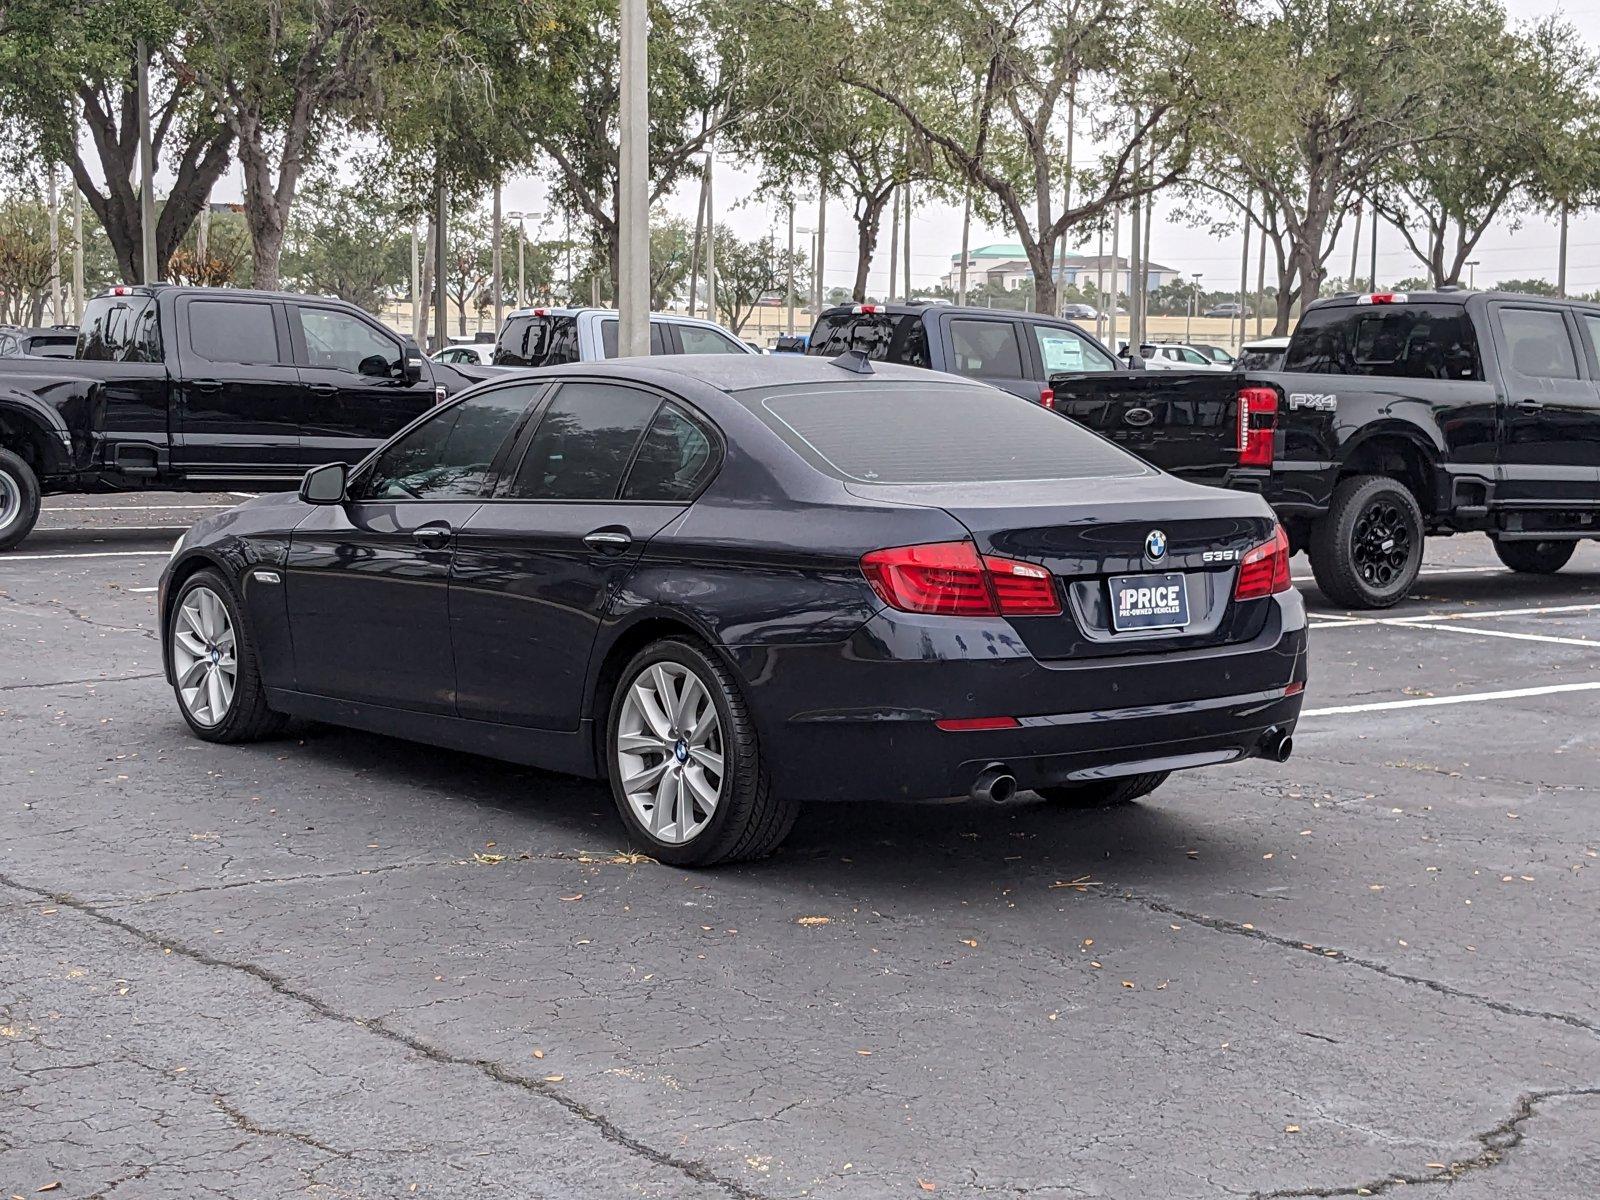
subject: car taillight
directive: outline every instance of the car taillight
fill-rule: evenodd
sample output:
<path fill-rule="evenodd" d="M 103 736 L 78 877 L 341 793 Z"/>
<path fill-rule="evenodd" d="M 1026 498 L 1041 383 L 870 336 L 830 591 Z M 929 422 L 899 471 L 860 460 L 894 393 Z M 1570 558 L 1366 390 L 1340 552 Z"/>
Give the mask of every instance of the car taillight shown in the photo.
<path fill-rule="evenodd" d="M 1363 295 L 1357 298 L 1356 303 L 1363 305 L 1402 304 L 1408 302 L 1408 294 L 1396 292 L 1388 293 L 1375 293 Z"/>
<path fill-rule="evenodd" d="M 907 612 L 946 615 L 1053 615 L 1062 611 L 1051 574 L 1044 567 L 994 556 L 981 556 L 970 540 L 889 548 L 870 552 L 861 559 L 862 570 L 878 596 L 888 606 Z"/>
<path fill-rule="evenodd" d="M 1288 590 L 1291 585 L 1289 562 L 1290 555 L 1288 539 L 1282 527 L 1278 525 L 1272 539 L 1249 550 L 1241 560 L 1234 595 L 1235 600 L 1256 599 Z"/>
<path fill-rule="evenodd" d="M 1041 390 L 1040 401 L 1041 406 L 1047 409 L 1055 409 L 1055 395 L 1053 389 L 1049 388 L 1045 388 Z"/>
<path fill-rule="evenodd" d="M 1238 461 L 1241 466 L 1271 466 L 1273 461 L 1276 418 L 1278 407 L 1277 391 L 1272 387 L 1252 386 L 1241 388 L 1238 395 Z"/>

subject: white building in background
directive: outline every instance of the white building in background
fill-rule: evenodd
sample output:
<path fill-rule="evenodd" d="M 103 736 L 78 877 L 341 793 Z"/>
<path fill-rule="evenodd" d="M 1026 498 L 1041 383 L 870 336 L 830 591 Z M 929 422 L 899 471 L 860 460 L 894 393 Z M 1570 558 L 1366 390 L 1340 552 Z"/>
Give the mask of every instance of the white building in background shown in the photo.
<path fill-rule="evenodd" d="M 986 283 L 1010 290 L 1032 284 L 1033 272 L 1023 248 L 1020 244 L 997 243 L 976 248 L 969 252 L 967 264 L 969 289 Z M 1058 284 L 1068 287 L 1092 284 L 1099 290 L 1108 291 L 1113 287 L 1112 276 L 1115 270 L 1118 294 L 1127 294 L 1132 284 L 1132 270 L 1127 257 L 1098 256 L 1067 253 L 1064 263 L 1057 261 Z M 1148 287 L 1153 291 L 1183 276 L 1178 269 L 1153 262 L 1148 267 Z M 952 292 L 960 290 L 960 253 L 951 256 L 951 270 L 941 282 Z"/>

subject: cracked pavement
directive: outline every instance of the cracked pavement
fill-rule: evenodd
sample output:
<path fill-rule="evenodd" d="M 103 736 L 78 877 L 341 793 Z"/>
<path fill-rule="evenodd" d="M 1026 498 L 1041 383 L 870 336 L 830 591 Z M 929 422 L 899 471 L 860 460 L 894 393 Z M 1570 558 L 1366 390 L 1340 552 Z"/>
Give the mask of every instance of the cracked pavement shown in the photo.
<path fill-rule="evenodd" d="M 1294 760 L 1177 776 L 1147 802 L 1108 814 L 1059 812 L 1029 797 L 1001 809 L 958 803 L 811 807 L 774 860 L 703 874 L 630 859 L 606 792 L 580 780 L 315 725 L 253 747 L 212 747 L 190 738 L 159 675 L 152 592 L 174 525 L 194 513 L 54 512 L 23 559 L 0 566 L 0 1194 L 129 1199 L 272 1196 L 697 1197 L 1264 1197 L 1377 1195 L 1594 1197 L 1600 1187 L 1600 1004 L 1596 998 L 1600 692 L 1582 691 L 1306 718 Z M 1430 627 L 1317 620 L 1308 709 L 1600 681 L 1600 547 L 1585 545 L 1561 576 L 1532 580 L 1496 570 L 1486 542 L 1434 542 L 1418 596 L 1384 617 L 1431 616 Z M 1439 615 L 1500 633 L 1478 637 L 1435 628 Z M 82 504 L 150 506 L 160 497 L 95 498 Z"/>

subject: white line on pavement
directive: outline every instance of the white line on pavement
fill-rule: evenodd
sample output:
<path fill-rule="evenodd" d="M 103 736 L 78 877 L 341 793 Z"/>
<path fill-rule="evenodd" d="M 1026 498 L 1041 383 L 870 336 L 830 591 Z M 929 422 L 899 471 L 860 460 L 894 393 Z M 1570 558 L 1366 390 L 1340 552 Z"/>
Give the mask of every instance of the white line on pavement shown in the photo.
<path fill-rule="evenodd" d="M 223 494 L 225 494 L 243 499 L 252 499 L 257 497 L 260 493 L 256 493 L 233 491 L 229 491 Z"/>
<path fill-rule="evenodd" d="M 1595 647 L 1600 648 L 1600 641 L 1584 638 L 1537 634 L 1461 625 L 1451 625 L 1416 622 L 1408 622 L 1405 627 L 1443 632 L 1557 644 Z"/>
<path fill-rule="evenodd" d="M 53 533 L 120 533 L 141 532 L 160 533 L 187 530 L 189 526 L 179 525 L 126 526 L 118 525 L 103 525 L 103 526 L 74 529 L 43 528 L 40 532 Z"/>
<path fill-rule="evenodd" d="M 23 561 L 35 561 L 65 559 L 92 559 L 114 557 L 169 557 L 169 551 L 157 550 L 151 551 L 74 552 L 55 554 L 34 554 L 28 555 L 0 554 L 0 565 L 10 562 Z"/>
<path fill-rule="evenodd" d="M 1563 684 L 1479 693 L 1473 693 L 1330 707 L 1304 710 L 1301 717 L 1313 717 L 1352 714 L 1388 710 L 1496 701 L 1586 691 L 1600 690 L 1600 681 Z"/>
<path fill-rule="evenodd" d="M 236 506 L 224 504 L 184 503 L 183 504 L 149 505 L 104 505 L 58 506 L 44 507 L 41 511 L 47 513 L 158 511 L 228 509 Z"/>
<path fill-rule="evenodd" d="M 1474 574 L 1506 572 L 1508 568 L 1489 566 L 1464 566 L 1462 567 L 1448 567 L 1424 568 L 1419 572 L 1419 576 L 1443 576 L 1463 574 Z M 1310 574 L 1296 576 L 1292 576 L 1292 581 L 1297 583 L 1314 581 L 1314 576 Z"/>
<path fill-rule="evenodd" d="M 144 587 L 137 587 L 126 589 L 129 593 L 153 593 L 159 590 L 156 586 L 146 586 Z"/>

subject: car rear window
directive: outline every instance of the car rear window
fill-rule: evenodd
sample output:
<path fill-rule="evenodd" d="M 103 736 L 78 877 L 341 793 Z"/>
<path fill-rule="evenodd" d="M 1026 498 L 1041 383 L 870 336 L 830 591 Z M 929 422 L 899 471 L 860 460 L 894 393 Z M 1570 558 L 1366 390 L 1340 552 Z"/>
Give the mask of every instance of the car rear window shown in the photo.
<path fill-rule="evenodd" d="M 508 318 L 498 338 L 493 356 L 493 365 L 515 367 L 535 367 L 566 364 L 580 361 L 576 316 L 521 315 Z"/>
<path fill-rule="evenodd" d="M 1447 380 L 1481 380 L 1483 376 L 1473 326 L 1462 305 L 1397 303 L 1378 305 L 1343 305 L 1313 309 L 1304 315 L 1291 340 L 1282 368 L 1286 372 L 1322 373 Z"/>
<path fill-rule="evenodd" d="M 998 389 L 957 383 L 883 382 L 754 390 L 739 397 L 814 467 L 841 479 L 872 484 L 903 484 L 1064 479 L 1140 475 L 1150 471 L 1140 460 L 1063 417 Z"/>
<path fill-rule="evenodd" d="M 925 368 L 930 366 L 923 322 L 919 314 L 858 313 L 848 312 L 822 313 L 813 329 L 807 350 L 810 355 L 833 357 L 850 350 L 861 351 L 872 361 L 884 361 Z"/>
<path fill-rule="evenodd" d="M 163 359 L 155 297 L 148 295 L 134 294 L 123 296 L 104 296 L 93 299 L 86 305 L 78 336 L 77 356 L 83 360 L 131 363 L 160 363 Z"/>

